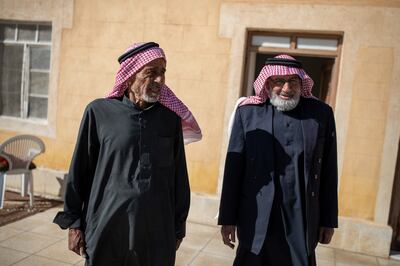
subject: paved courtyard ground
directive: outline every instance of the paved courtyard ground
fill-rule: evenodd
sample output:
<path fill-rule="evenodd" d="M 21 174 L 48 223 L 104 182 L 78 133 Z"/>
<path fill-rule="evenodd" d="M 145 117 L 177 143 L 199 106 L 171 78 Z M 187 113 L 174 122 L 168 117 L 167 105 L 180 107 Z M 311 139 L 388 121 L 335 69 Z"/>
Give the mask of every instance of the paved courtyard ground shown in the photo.
<path fill-rule="evenodd" d="M 82 258 L 67 250 L 67 234 L 51 222 L 59 208 L 53 208 L 46 211 L 7 225 L 0 227 L 0 266 L 16 265 L 17 266 L 46 266 L 85 265 Z M 220 236 L 218 227 L 188 222 L 187 236 L 184 240 L 177 254 L 176 266 L 227 266 L 232 265 L 234 255 L 234 251 L 223 245 Z M 328 247 L 319 246 L 317 249 L 318 266 L 400 266 L 400 261 L 392 260 L 342 251 L 333 249 Z"/>

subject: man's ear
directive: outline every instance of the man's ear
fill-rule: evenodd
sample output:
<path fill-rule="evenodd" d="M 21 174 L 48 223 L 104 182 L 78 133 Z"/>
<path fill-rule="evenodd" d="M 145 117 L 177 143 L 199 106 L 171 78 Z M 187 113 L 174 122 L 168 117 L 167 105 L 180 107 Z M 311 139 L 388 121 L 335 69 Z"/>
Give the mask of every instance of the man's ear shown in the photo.
<path fill-rule="evenodd" d="M 129 86 L 130 86 L 134 83 L 135 79 L 135 76 L 137 75 L 132 75 L 127 81 Z"/>
<path fill-rule="evenodd" d="M 265 86 L 267 93 L 267 94 L 270 98 L 271 95 L 269 94 L 271 94 L 272 86 L 268 78 L 265 85 Z"/>
<path fill-rule="evenodd" d="M 128 86 L 129 91 L 131 87 L 135 80 L 135 75 L 132 75 L 126 82 Z"/>

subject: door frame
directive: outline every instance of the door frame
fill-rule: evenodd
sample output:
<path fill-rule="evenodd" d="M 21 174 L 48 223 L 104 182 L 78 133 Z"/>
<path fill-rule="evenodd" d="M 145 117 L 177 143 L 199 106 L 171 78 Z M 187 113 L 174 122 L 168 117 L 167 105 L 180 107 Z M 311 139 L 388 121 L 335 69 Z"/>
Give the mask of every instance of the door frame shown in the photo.
<path fill-rule="evenodd" d="M 393 231 L 391 245 L 391 249 L 400 251 L 400 139 L 399 141 L 396 165 L 392 192 L 390 209 L 388 223 L 392 227 Z"/>
<path fill-rule="evenodd" d="M 244 64 L 242 75 L 242 83 L 241 96 L 247 96 L 252 88 L 252 81 L 250 77 L 254 77 L 255 65 L 255 61 L 257 53 L 265 54 L 268 53 L 282 54 L 283 53 L 295 56 L 332 58 L 334 61 L 331 78 L 331 85 L 328 93 L 329 97 L 327 102 L 334 110 L 336 103 L 336 94 L 338 82 L 340 59 L 344 32 L 306 31 L 299 30 L 295 31 L 289 30 L 263 30 L 252 28 L 248 28 L 246 31 L 246 38 Z M 319 50 L 311 49 L 297 49 L 297 40 L 299 37 L 303 37 L 323 39 L 333 39 L 338 41 L 336 51 Z M 290 37 L 290 48 L 278 48 L 272 47 L 252 46 L 252 36 L 274 36 L 281 37 L 283 36 Z"/>

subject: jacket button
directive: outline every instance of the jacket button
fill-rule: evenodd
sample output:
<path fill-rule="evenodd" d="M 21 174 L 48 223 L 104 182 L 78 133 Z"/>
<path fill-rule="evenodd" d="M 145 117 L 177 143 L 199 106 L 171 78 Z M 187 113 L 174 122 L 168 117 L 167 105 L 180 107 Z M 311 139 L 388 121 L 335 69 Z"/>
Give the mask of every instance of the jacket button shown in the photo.
<path fill-rule="evenodd" d="M 311 196 L 314 197 L 315 195 L 314 191 L 312 191 Z"/>
<path fill-rule="evenodd" d="M 316 179 L 318 179 L 318 174 L 315 174 L 314 177 Z"/>

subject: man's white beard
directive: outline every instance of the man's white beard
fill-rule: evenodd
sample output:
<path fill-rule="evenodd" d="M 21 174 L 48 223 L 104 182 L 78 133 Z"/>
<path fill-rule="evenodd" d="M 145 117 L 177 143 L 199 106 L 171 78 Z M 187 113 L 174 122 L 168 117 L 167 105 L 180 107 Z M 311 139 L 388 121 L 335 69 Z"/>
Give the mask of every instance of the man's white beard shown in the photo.
<path fill-rule="evenodd" d="M 295 94 L 291 99 L 287 100 L 281 99 L 275 92 L 271 91 L 270 92 L 270 100 L 271 104 L 277 108 L 277 110 L 282 111 L 289 111 L 294 109 L 298 104 L 300 100 L 300 94 Z"/>
<path fill-rule="evenodd" d="M 148 94 L 144 94 L 142 97 L 142 100 L 148 103 L 154 103 L 158 101 L 159 99 L 159 95 L 156 97 L 149 96 Z"/>

